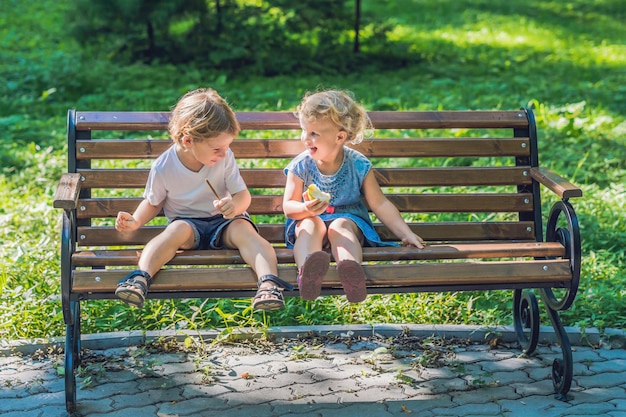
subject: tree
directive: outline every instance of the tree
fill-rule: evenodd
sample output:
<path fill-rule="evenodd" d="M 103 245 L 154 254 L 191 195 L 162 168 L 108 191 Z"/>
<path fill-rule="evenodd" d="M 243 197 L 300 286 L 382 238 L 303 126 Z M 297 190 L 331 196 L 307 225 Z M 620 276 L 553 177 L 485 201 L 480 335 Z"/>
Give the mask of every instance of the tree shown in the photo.
<path fill-rule="evenodd" d="M 354 22 L 355 20 L 354 29 L 355 34 L 354 41 L 353 52 L 357 53 L 360 51 L 359 36 L 360 30 L 361 8 L 361 0 L 355 0 L 355 13 Z"/>
<path fill-rule="evenodd" d="M 85 45 L 93 42 L 104 44 L 114 41 L 109 47 L 119 54 L 127 54 L 130 60 L 140 59 L 150 61 L 174 44 L 170 31 L 172 24 L 178 21 L 185 20 L 192 16 L 199 18 L 206 13 L 206 6 L 204 0 L 75 0 L 76 15 L 70 17 L 73 35 Z"/>
<path fill-rule="evenodd" d="M 85 48 L 123 63 L 137 62 L 192 63 L 199 67 L 235 71 L 245 68 L 246 72 L 269 75 L 299 71 L 347 71 L 364 60 L 371 64 L 369 57 L 360 57 L 361 48 L 360 27 L 362 23 L 361 0 L 265 0 L 259 3 L 240 0 L 73 0 L 77 15 L 71 17 L 73 32 Z M 374 28 L 375 50 L 385 50 L 379 40 L 384 40 L 385 29 Z M 368 54 L 373 50 L 370 36 Z"/>

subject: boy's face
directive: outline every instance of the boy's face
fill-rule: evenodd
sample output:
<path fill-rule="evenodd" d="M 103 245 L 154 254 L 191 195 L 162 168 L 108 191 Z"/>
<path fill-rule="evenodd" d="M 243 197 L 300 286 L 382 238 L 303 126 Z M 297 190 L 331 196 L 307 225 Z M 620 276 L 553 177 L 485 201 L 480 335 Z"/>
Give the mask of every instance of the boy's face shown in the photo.
<path fill-rule="evenodd" d="M 224 158 L 234 138 L 231 134 L 225 133 L 219 134 L 219 136 L 200 141 L 196 141 L 188 137 L 183 138 L 183 146 L 186 150 L 185 154 L 188 156 L 189 160 L 193 165 L 200 164 L 207 166 L 211 166 Z"/>

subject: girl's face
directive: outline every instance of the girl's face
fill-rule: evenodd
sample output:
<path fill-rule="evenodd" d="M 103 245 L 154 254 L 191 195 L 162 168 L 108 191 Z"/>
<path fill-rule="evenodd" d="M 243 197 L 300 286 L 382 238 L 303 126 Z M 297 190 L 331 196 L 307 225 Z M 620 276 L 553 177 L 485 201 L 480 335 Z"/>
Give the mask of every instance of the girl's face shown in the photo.
<path fill-rule="evenodd" d="M 300 123 L 302 131 L 301 140 L 311 156 L 318 161 L 324 161 L 330 158 L 334 158 L 343 147 L 342 146 L 347 136 L 346 132 L 342 131 L 333 123 L 327 119 L 320 119 L 311 121 L 307 121 L 301 119 Z"/>
<path fill-rule="evenodd" d="M 207 140 L 200 141 L 196 141 L 188 137 L 184 137 L 181 144 L 184 152 L 178 154 L 184 165 L 189 169 L 197 172 L 204 166 L 211 166 L 224 158 L 234 138 L 231 134 L 223 133 L 218 136 Z"/>

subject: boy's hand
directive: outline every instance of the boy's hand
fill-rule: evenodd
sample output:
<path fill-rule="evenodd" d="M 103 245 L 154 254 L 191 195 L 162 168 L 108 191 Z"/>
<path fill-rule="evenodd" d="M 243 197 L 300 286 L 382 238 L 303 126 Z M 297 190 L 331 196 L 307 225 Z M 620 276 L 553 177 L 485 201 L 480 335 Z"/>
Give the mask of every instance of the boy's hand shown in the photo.
<path fill-rule="evenodd" d="M 220 200 L 214 200 L 213 203 L 214 207 L 218 209 L 221 213 L 225 219 L 229 219 L 234 218 L 237 214 L 235 210 L 235 207 L 232 201 L 232 197 L 228 196 L 223 198 Z"/>
<path fill-rule="evenodd" d="M 119 212 L 116 219 L 115 226 L 116 230 L 121 232 L 126 231 L 133 231 L 138 229 L 139 225 L 131 214 L 126 212 Z"/>

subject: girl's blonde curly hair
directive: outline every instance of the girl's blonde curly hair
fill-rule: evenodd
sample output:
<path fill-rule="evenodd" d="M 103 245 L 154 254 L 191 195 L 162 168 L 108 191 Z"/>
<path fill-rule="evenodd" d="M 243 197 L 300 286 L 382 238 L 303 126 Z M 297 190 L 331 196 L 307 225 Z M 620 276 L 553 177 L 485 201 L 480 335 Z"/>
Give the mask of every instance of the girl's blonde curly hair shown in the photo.
<path fill-rule="evenodd" d="M 223 133 L 227 133 L 237 137 L 240 130 L 240 126 L 233 111 L 227 103 L 215 90 L 208 88 L 201 88 L 189 92 L 179 99 L 172 112 L 168 127 L 172 140 L 179 144 L 185 135 L 196 141 L 202 141 L 216 137 Z"/>
<path fill-rule="evenodd" d="M 360 104 L 355 101 L 351 92 L 338 90 L 327 90 L 313 93 L 308 92 L 303 98 L 301 102 L 296 109 L 295 114 L 300 120 L 311 121 L 326 118 L 348 134 L 347 141 L 354 145 L 359 143 L 363 140 L 365 135 L 369 136 L 372 131 L 372 124 L 366 111 Z"/>

